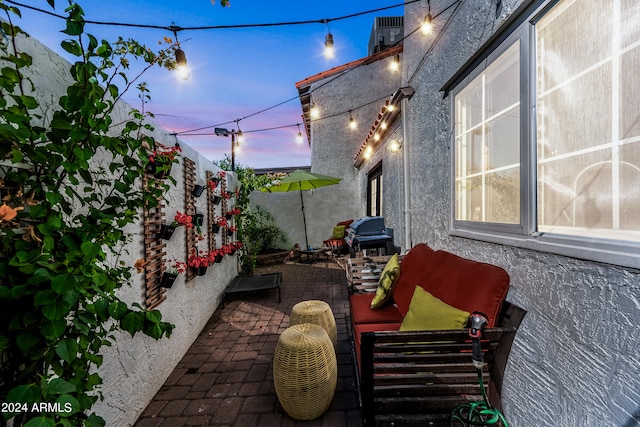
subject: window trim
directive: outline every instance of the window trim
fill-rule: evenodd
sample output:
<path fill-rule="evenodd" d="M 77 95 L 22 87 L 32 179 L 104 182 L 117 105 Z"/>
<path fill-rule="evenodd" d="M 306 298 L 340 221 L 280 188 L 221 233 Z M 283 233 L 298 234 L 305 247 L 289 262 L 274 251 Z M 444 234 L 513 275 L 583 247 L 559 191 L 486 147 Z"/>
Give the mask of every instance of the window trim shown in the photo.
<path fill-rule="evenodd" d="M 450 108 L 450 198 L 449 235 L 516 247 L 640 270 L 640 242 L 542 232 L 537 232 L 537 204 L 536 101 L 536 77 L 532 78 L 535 51 L 535 24 L 546 11 L 553 7 L 557 0 L 530 0 L 524 2 L 495 34 L 471 58 L 445 85 L 442 89 L 449 98 Z M 519 225 L 465 221 L 455 220 L 456 195 L 455 190 L 455 96 L 511 46 L 516 40 L 520 40 L 521 82 L 520 92 L 521 96 L 520 159 L 521 186 L 520 193 L 521 219 Z"/>

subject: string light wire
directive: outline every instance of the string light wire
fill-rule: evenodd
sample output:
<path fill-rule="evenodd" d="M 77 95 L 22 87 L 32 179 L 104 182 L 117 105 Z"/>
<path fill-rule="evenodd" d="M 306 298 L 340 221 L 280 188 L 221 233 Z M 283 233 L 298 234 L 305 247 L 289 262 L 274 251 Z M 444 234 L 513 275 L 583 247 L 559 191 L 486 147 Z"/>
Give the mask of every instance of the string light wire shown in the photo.
<path fill-rule="evenodd" d="M 308 20 L 268 23 L 220 25 L 210 26 L 184 27 L 176 26 L 174 22 L 169 26 L 146 24 L 112 22 L 89 20 L 83 20 L 84 24 L 130 27 L 148 29 L 161 29 L 172 32 L 177 36 L 177 32 L 188 31 L 251 28 L 319 24 L 326 25 L 330 22 L 348 19 L 420 2 L 422 0 L 409 0 L 403 3 L 364 11 L 338 17 L 313 20 Z M 212 135 L 209 133 L 193 133 L 204 130 L 222 126 L 233 123 L 237 124 L 242 120 L 267 112 L 299 98 L 299 96 L 295 96 L 270 106 L 262 109 L 238 119 L 173 133 L 173 135 L 189 136 L 204 135 Z M 4 0 L 4 2 L 45 14 L 61 19 L 66 20 L 67 16 L 62 15 L 40 8 L 11 0 Z M 313 89 L 312 92 L 319 89 L 363 65 L 367 65 L 374 59 L 376 55 L 368 61 L 363 61 L 359 64 L 342 72 Z M 389 97 L 388 95 L 378 99 L 348 110 L 319 118 L 310 120 L 313 122 L 339 116 L 358 109 L 363 108 L 373 103 Z M 453 6 L 457 6 L 445 25 L 445 29 L 449 24 L 461 5 L 466 0 L 456 0 L 431 19 L 435 19 Z M 416 73 L 439 39 L 438 37 L 424 55 L 414 73 L 407 81 L 414 79 Z M 245 131 L 244 133 L 260 132 L 299 126 L 297 124 Z M 397 46 L 420 29 L 420 26 L 394 44 L 379 52 L 378 55 L 383 53 L 387 50 Z"/>

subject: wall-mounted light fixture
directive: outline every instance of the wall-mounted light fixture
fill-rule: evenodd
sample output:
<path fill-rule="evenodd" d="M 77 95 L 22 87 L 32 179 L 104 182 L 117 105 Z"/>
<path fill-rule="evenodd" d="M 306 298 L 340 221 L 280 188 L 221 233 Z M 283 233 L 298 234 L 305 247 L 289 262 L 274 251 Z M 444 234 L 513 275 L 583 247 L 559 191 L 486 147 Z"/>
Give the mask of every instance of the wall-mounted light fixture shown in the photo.
<path fill-rule="evenodd" d="M 394 139 L 389 142 L 389 148 L 391 152 L 396 153 L 399 151 L 402 145 L 401 142 L 396 139 Z"/>

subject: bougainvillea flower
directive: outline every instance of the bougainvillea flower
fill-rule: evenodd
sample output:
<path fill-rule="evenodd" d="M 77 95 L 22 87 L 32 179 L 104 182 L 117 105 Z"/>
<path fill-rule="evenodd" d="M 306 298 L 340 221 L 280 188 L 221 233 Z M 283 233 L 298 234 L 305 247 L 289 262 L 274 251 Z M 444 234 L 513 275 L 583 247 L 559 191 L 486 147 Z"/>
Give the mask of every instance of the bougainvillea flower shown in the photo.
<path fill-rule="evenodd" d="M 4 204 L 0 206 L 0 221 L 9 221 L 13 219 L 17 216 L 17 212 L 25 208 L 21 207 L 13 208 L 4 203 Z"/>

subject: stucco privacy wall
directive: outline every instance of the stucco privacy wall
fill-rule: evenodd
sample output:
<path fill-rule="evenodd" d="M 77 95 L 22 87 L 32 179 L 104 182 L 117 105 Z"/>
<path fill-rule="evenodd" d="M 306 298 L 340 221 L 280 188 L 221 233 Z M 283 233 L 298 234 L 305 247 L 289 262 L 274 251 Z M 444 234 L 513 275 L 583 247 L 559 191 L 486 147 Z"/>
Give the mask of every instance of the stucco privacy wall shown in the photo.
<path fill-rule="evenodd" d="M 303 192 L 309 245 L 317 247 L 330 236 L 334 225 L 341 221 L 360 218 L 366 214 L 366 179 L 363 186 L 357 170 L 353 165 L 355 154 L 370 130 L 371 118 L 376 116 L 384 102 L 400 86 L 400 74 L 387 71 L 392 57 L 387 57 L 369 64 L 350 69 L 336 79 L 337 73 L 311 83 L 312 99 L 320 110 L 320 118 L 311 121 L 311 163 L 313 172 L 342 178 L 340 184 L 317 189 L 312 192 Z M 274 214 L 277 225 L 287 233 L 291 242 L 304 245 L 304 233 L 299 193 L 261 193 L 255 192 L 251 194 L 252 203 L 261 205 Z M 349 110 L 358 124 L 357 130 L 349 129 Z"/>
<path fill-rule="evenodd" d="M 236 256 L 226 256 L 222 263 L 209 267 L 207 274 L 185 283 L 184 275 L 180 275 L 173 287 L 167 290 L 167 299 L 157 308 L 163 313 L 163 319 L 176 325 L 170 338 L 157 341 L 138 333 L 133 339 L 128 333 L 115 333 L 116 341 L 112 347 L 106 347 L 104 351 L 104 362 L 99 371 L 104 381 L 101 391 L 105 400 L 94 405 L 94 410 L 105 419 L 107 426 L 121 426 L 132 425 L 156 393 L 195 339 L 217 307 L 224 287 L 237 273 Z M 19 38 L 18 43 L 19 49 L 28 53 L 33 57 L 33 64 L 28 75 L 34 83 L 35 95 L 45 106 L 55 104 L 71 81 L 68 62 L 32 38 Z M 183 159 L 188 158 L 196 162 L 196 184 L 205 184 L 205 175 L 207 170 L 218 172 L 218 168 L 181 141 L 182 151 L 179 164 L 174 164 L 171 173 L 178 183 L 166 195 L 165 219 L 171 219 L 176 211 L 184 212 L 184 190 Z M 133 266 L 136 260 L 144 258 L 143 237 L 142 219 L 140 223 L 126 229 L 132 234 L 131 242 L 126 249 L 126 254 L 121 258 L 124 263 Z M 144 282 L 142 274 L 134 274 L 131 284 L 122 288 L 118 295 L 126 302 L 144 304 L 143 294 Z M 166 247 L 167 259 L 186 261 L 184 228 L 179 227 Z M 156 140 L 170 147 L 177 139 L 156 125 L 153 135 Z M 121 102 L 114 114 L 114 124 L 127 119 L 131 107 Z M 206 194 L 196 199 L 197 212 L 206 212 Z M 236 185 L 233 175 L 229 174 L 227 188 L 233 189 Z M 205 249 L 203 241 L 198 248 Z M 219 235 L 217 245 L 221 244 Z"/>
<path fill-rule="evenodd" d="M 450 99 L 439 90 L 522 2 L 502 0 L 496 15 L 496 1 L 463 1 L 437 19 L 436 36 L 450 16 L 456 13 L 432 50 L 423 37 L 410 37 L 404 42 L 404 78 L 416 91 L 406 110 L 409 151 L 413 242 L 425 242 L 434 248 L 445 249 L 465 257 L 498 265 L 510 273 L 512 286 L 507 299 L 527 309 L 528 313 L 516 337 L 507 368 L 503 392 L 503 401 L 507 419 L 514 426 L 640 426 L 640 327 L 640 275 L 638 271 L 523 249 L 450 236 L 448 232 L 451 212 Z M 405 6 L 405 29 L 416 28 L 427 13 L 427 1 Z M 448 0 L 431 0 L 432 11 L 437 13 L 452 3 Z"/>

